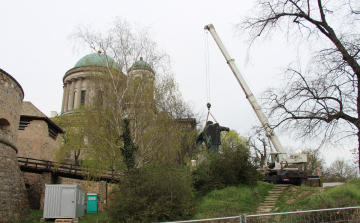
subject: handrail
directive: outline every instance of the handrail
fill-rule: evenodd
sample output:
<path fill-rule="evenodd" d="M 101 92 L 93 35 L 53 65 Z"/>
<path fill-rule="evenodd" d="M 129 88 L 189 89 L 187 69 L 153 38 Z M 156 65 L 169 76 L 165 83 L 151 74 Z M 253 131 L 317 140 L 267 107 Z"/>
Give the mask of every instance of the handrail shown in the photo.
<path fill-rule="evenodd" d="M 89 175 L 89 169 L 91 168 L 83 168 L 79 165 L 64 163 L 60 163 L 53 161 L 44 160 L 36 159 L 25 157 L 16 157 L 18 158 L 18 162 L 20 167 L 23 167 L 28 170 L 30 169 L 30 172 L 35 170 L 38 171 L 53 172 L 61 175 L 62 174 L 78 176 L 84 176 Z M 100 178 L 111 180 L 120 180 L 115 178 L 114 179 L 113 172 L 111 171 L 107 171 L 103 174 L 102 174 Z M 55 164 L 60 166 L 56 167 L 55 169 Z M 117 173 L 121 174 L 123 173 L 119 172 Z"/>

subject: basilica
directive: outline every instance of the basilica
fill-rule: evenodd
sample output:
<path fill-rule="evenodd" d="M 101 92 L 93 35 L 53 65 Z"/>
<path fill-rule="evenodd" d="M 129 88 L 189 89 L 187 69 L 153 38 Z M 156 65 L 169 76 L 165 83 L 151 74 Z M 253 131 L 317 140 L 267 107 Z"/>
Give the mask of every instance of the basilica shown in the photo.
<path fill-rule="evenodd" d="M 77 62 L 74 67 L 68 70 L 65 74 L 63 78 L 63 98 L 62 102 L 61 115 L 68 113 L 77 108 L 81 105 L 85 105 L 89 103 L 91 95 L 91 89 L 90 76 L 95 73 L 100 75 L 103 72 L 108 72 L 107 69 L 117 70 L 115 71 L 121 72 L 121 71 L 117 63 L 110 57 L 104 54 L 103 55 L 100 50 L 98 53 L 94 53 L 86 55 Z M 151 78 L 155 78 L 155 73 L 148 63 L 140 56 L 140 60 L 136 61 L 131 67 L 128 71 L 128 77 L 147 76 Z"/>

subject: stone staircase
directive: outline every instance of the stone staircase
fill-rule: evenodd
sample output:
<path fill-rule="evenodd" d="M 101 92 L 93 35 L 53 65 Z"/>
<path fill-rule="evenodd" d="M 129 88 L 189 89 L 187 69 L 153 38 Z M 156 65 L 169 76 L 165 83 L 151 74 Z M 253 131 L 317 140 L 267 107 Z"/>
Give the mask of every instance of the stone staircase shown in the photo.
<path fill-rule="evenodd" d="M 269 213 L 275 205 L 276 202 L 280 197 L 285 190 L 291 186 L 291 184 L 277 184 L 272 191 L 269 191 L 269 195 L 265 197 L 264 201 L 260 205 L 258 209 L 258 214 L 260 214 Z"/>

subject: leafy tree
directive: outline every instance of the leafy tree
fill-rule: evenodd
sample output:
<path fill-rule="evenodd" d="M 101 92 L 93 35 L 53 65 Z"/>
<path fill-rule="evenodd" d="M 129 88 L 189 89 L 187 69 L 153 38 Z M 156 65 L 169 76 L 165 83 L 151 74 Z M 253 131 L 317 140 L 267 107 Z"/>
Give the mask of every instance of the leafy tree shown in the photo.
<path fill-rule="evenodd" d="M 106 61 L 107 57 L 101 57 L 106 67 L 95 67 L 89 68 L 90 84 L 91 89 L 89 103 L 70 115 L 79 117 L 79 122 L 69 122 L 69 129 L 81 130 L 82 136 L 79 136 L 79 141 L 85 141 L 81 158 L 83 167 L 95 167 L 104 170 L 110 170 L 114 174 L 125 169 L 139 168 L 155 160 L 173 160 L 182 159 L 190 153 L 178 154 L 182 150 L 184 130 L 183 126 L 187 123 L 184 118 L 193 117 L 190 106 L 182 100 L 180 92 L 168 64 L 168 57 L 165 53 L 158 49 L 147 28 L 134 29 L 133 25 L 121 19 L 117 19 L 107 33 L 96 32 L 89 27 L 79 26 L 70 37 L 75 42 L 75 48 L 84 45 L 93 50 L 101 49 L 102 53 L 109 55 L 116 60 L 117 64 L 112 64 Z M 131 73 L 131 66 L 137 61 L 142 54 L 148 63 L 146 69 L 136 70 L 136 73 Z M 73 144 L 69 142 L 66 148 L 72 148 Z"/>
<path fill-rule="evenodd" d="M 286 71 L 285 82 L 281 89 L 269 89 L 266 93 L 266 103 L 270 104 L 269 114 L 278 121 L 276 126 L 282 126 L 284 130 L 292 133 L 296 132 L 298 136 L 311 138 L 322 135 L 322 143 L 329 140 L 333 142 L 344 137 L 357 136 L 358 150 L 360 150 L 360 88 L 358 83 L 360 74 L 359 54 L 360 50 L 359 39 L 360 6 L 357 0 L 308 0 L 304 1 L 292 0 L 287 1 L 275 0 L 258 0 L 258 4 L 251 13 L 238 27 L 243 33 L 243 29 L 247 30 L 252 44 L 260 36 L 271 37 L 275 30 L 285 31 L 288 35 L 291 44 L 296 45 L 303 43 L 309 44 L 313 58 L 310 61 L 305 71 L 291 63 Z"/>
<path fill-rule="evenodd" d="M 181 220 L 189 219 L 194 214 L 194 200 L 193 189 L 191 185 L 191 179 L 189 176 L 189 170 L 180 166 L 175 166 L 163 161 L 163 163 L 158 165 L 149 164 L 124 176 L 122 181 L 118 185 L 111 193 L 111 200 L 106 209 L 108 215 L 113 222 L 155 222 Z"/>
<path fill-rule="evenodd" d="M 123 134 L 120 136 L 123 141 L 124 145 L 124 147 L 121 151 L 124 158 L 124 161 L 128 170 L 132 170 L 135 166 L 135 154 L 138 149 L 138 147 L 134 145 L 133 140 L 132 142 L 131 136 L 130 127 L 129 129 L 130 122 L 128 119 L 124 119 L 123 121 L 124 123 L 124 127 Z"/>
<path fill-rule="evenodd" d="M 225 131 L 221 132 L 221 142 L 220 151 L 224 152 L 229 151 L 236 151 L 240 149 L 243 149 L 246 144 L 247 144 L 247 140 L 246 138 L 242 136 L 234 130 L 231 130 L 228 132 Z"/>
<path fill-rule="evenodd" d="M 76 112 L 74 115 L 58 116 L 52 119 L 52 120 L 58 124 L 61 128 L 66 129 L 65 134 L 62 135 L 62 142 L 59 150 L 55 154 L 55 159 L 58 163 L 65 162 L 74 162 L 74 164 L 79 165 L 80 163 L 80 155 L 82 155 L 82 152 L 85 147 L 85 142 L 84 127 L 81 122 L 81 118 Z"/>
<path fill-rule="evenodd" d="M 229 132 L 222 133 L 222 143 L 220 152 L 216 154 L 209 154 L 204 161 L 199 164 L 192 173 L 194 182 L 193 184 L 196 190 L 201 194 L 209 192 L 215 189 L 219 189 L 230 186 L 241 184 L 254 185 L 257 180 L 261 179 L 261 176 L 256 165 L 255 165 L 245 138 L 240 136 L 236 131 L 231 131 Z"/>

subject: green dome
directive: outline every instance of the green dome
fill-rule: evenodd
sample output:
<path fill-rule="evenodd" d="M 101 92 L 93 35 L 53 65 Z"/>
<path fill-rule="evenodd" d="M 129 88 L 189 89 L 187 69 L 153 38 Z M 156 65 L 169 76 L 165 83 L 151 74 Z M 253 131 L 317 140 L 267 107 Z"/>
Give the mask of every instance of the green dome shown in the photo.
<path fill-rule="evenodd" d="M 115 70 L 120 70 L 118 65 L 115 61 L 115 60 L 108 56 L 104 54 L 98 53 L 91 53 L 93 54 L 89 54 L 83 57 L 75 64 L 74 68 L 82 67 L 93 66 L 107 67 L 106 64 L 108 63 L 110 68 L 117 69 Z"/>
<path fill-rule="evenodd" d="M 154 72 L 150 65 L 145 61 L 144 61 L 142 57 L 140 57 L 140 60 L 135 62 L 129 70 L 129 71 L 139 69 L 143 69 L 148 70 L 154 73 Z"/>

